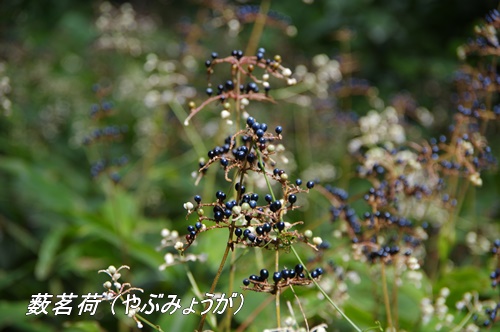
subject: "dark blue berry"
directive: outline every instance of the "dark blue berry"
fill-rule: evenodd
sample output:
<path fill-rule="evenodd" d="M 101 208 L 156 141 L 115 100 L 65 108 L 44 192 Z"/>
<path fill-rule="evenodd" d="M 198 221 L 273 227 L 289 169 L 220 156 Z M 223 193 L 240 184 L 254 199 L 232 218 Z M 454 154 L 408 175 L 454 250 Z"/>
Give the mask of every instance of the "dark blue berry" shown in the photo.
<path fill-rule="evenodd" d="M 312 270 L 311 277 L 315 279 L 316 278 L 320 275 L 318 274 L 317 270 L 314 270 L 313 272 Z"/>
<path fill-rule="evenodd" d="M 264 233 L 263 228 L 262 226 L 257 226 L 256 228 L 256 232 L 258 235 L 262 235 Z"/>
<path fill-rule="evenodd" d="M 269 223 L 265 223 L 263 226 L 263 230 L 265 233 L 269 233 L 271 230 L 271 225 Z"/>
<path fill-rule="evenodd" d="M 312 189 L 314 187 L 315 183 L 314 181 L 308 181 L 306 184 L 306 185 L 308 189 Z"/>
<path fill-rule="evenodd" d="M 253 127 L 251 126 L 255 123 L 255 119 L 254 118 L 250 116 L 250 117 L 247 118 L 246 122 L 248 126 Z"/>
<path fill-rule="evenodd" d="M 226 209 L 230 209 L 230 210 L 238 203 L 234 200 L 232 200 L 230 201 L 225 203 L 225 205 Z"/>
<path fill-rule="evenodd" d="M 210 60 L 206 60 L 205 63 L 205 65 L 207 68 L 211 66 L 211 61 Z"/>
<path fill-rule="evenodd" d="M 249 278 L 250 280 L 255 281 L 259 281 L 259 277 L 256 275 L 251 275 Z"/>
<path fill-rule="evenodd" d="M 243 193 L 245 192 L 246 188 L 244 185 L 240 185 L 239 181 L 237 184 L 236 182 L 235 189 L 237 191 Z"/>
<path fill-rule="evenodd" d="M 236 159 L 240 160 L 244 160 L 246 155 L 245 151 L 241 150 L 237 151 L 235 156 L 236 158 Z"/>
<path fill-rule="evenodd" d="M 302 265 L 301 264 L 297 264 L 295 267 L 295 272 L 299 274 L 303 272 L 304 269 Z"/>
<path fill-rule="evenodd" d="M 206 90 L 206 94 L 209 96 L 211 96 L 213 93 L 213 89 L 211 88 L 207 88 Z"/>
<path fill-rule="evenodd" d="M 244 279 L 243 282 L 243 283 L 245 286 L 249 286 L 250 282 L 248 279 Z"/>
<path fill-rule="evenodd" d="M 255 157 L 256 158 L 254 153 L 252 152 L 250 152 L 246 157 L 246 158 L 249 163 L 253 163 L 255 161 Z"/>
<path fill-rule="evenodd" d="M 273 213 L 274 212 L 278 211 L 281 207 L 281 202 L 278 200 L 275 201 L 270 204 L 270 209 Z"/>
<path fill-rule="evenodd" d="M 261 269 L 260 274 L 260 276 L 262 280 L 266 280 L 269 276 L 269 274 L 268 270 L 264 269 Z"/>
<path fill-rule="evenodd" d="M 273 281 L 276 283 L 280 281 L 282 277 L 280 272 L 275 272 L 273 275 Z"/>
<path fill-rule="evenodd" d="M 278 134 L 281 134 L 283 130 L 284 129 L 280 126 L 278 126 L 275 128 L 275 132 Z"/>
<path fill-rule="evenodd" d="M 277 223 L 277 228 L 279 231 L 283 231 L 285 227 L 285 223 L 282 221 L 281 221 Z"/>
<path fill-rule="evenodd" d="M 217 191 L 216 194 L 216 198 L 223 201 L 224 200 L 226 199 L 226 195 L 225 193 L 221 191 Z"/>
<path fill-rule="evenodd" d="M 221 211 L 218 211 L 214 212 L 214 219 L 217 221 L 222 221 L 224 217 L 223 213 Z"/>
<path fill-rule="evenodd" d="M 251 82 L 247 84 L 246 91 L 249 92 L 251 91 L 256 93 L 259 92 L 259 89 L 256 83 L 255 82 Z"/>
<path fill-rule="evenodd" d="M 215 59 L 218 57 L 218 53 L 216 52 L 212 52 L 211 55 L 212 58 Z"/>
<path fill-rule="evenodd" d="M 297 186 L 300 186 L 302 184 L 302 180 L 300 179 L 296 179 L 296 181 L 295 181 Z"/>
<path fill-rule="evenodd" d="M 235 233 L 236 236 L 239 237 L 243 234 L 243 232 L 240 228 L 236 228 L 234 233 Z"/>
<path fill-rule="evenodd" d="M 187 228 L 187 231 L 190 232 L 195 231 L 195 227 L 191 225 L 190 224 Z"/>
<path fill-rule="evenodd" d="M 227 80 L 225 84 L 226 91 L 227 90 L 229 91 L 234 89 L 234 84 L 232 80 Z"/>
<path fill-rule="evenodd" d="M 248 194 L 244 194 L 242 197 L 241 202 L 244 203 L 249 203 L 250 200 L 250 196 Z"/>
<path fill-rule="evenodd" d="M 195 195 L 194 198 L 195 202 L 199 204 L 200 202 L 201 204 L 201 196 L 199 195 Z"/>
<path fill-rule="evenodd" d="M 293 194 L 292 194 L 288 196 L 288 199 L 289 203 L 293 204 L 294 203 L 297 201 L 297 196 Z"/>
<path fill-rule="evenodd" d="M 272 196 L 270 194 L 266 194 L 265 197 L 265 199 L 269 204 L 272 200 Z"/>
<path fill-rule="evenodd" d="M 203 224 L 202 223 L 198 221 L 198 222 L 195 223 L 195 226 L 197 230 L 201 229 L 203 226 Z"/>

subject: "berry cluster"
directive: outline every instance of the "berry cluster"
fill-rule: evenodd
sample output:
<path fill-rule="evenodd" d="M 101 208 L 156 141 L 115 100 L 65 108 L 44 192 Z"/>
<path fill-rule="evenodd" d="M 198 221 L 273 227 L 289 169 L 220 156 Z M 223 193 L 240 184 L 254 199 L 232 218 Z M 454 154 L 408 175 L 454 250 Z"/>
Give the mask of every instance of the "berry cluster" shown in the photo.
<path fill-rule="evenodd" d="M 388 167 L 388 172 L 378 171 L 382 178 L 365 173 L 365 176 L 375 184 L 362 196 L 367 204 L 371 207 L 370 211 L 364 212 L 361 219 L 348 202 L 349 196 L 345 190 L 328 185 L 319 190 L 330 200 L 331 204 L 330 210 L 332 221 L 343 220 L 347 222 L 347 232 L 356 251 L 355 257 L 372 263 L 379 262 L 388 263 L 400 256 L 402 261 L 409 262 L 410 257 L 422 244 L 422 240 L 428 237 L 422 227 L 416 225 L 408 218 L 401 214 L 400 202 L 407 197 L 415 197 L 419 199 L 424 196 L 430 198 L 438 186 L 434 186 L 432 191 L 427 184 L 410 183 L 406 175 L 400 175 L 396 169 Z M 401 160 L 399 164 L 408 163 Z"/>
<path fill-rule="evenodd" d="M 213 102 L 220 102 L 224 107 L 221 113 L 221 117 L 225 119 L 231 116 L 231 109 L 234 108 L 238 112 L 246 107 L 251 100 L 262 101 L 272 101 L 269 95 L 269 91 L 271 90 L 270 77 L 286 80 L 288 86 L 296 84 L 296 79 L 292 78 L 292 71 L 282 65 L 282 59 L 280 55 L 276 55 L 270 59 L 265 57 L 266 50 L 260 47 L 255 55 L 251 56 L 245 56 L 241 50 L 233 50 L 230 56 L 221 58 L 218 53 L 214 52 L 211 54 L 211 58 L 205 61 L 209 78 L 214 72 L 215 67 L 223 63 L 229 64 L 231 68 L 231 79 L 227 79 L 214 86 L 210 82 L 205 91 L 208 97 L 203 103 L 197 106 L 193 101 L 189 103 L 190 113 L 185 121 L 185 125 L 189 124 L 190 119 L 209 104 Z M 232 99 L 237 106 L 227 102 Z M 262 73 L 257 73 L 259 68 Z"/>
<path fill-rule="evenodd" d="M 98 141 L 113 141 L 120 140 L 124 134 L 128 132 L 128 126 L 121 126 L 113 125 L 111 126 L 106 126 L 102 128 L 97 128 L 89 135 L 83 139 L 83 145 L 89 145 Z"/>
<path fill-rule="evenodd" d="M 494 255 L 499 255 L 500 257 L 500 239 L 496 239 L 493 243 L 493 248 L 492 246 L 491 253 Z"/>
<path fill-rule="evenodd" d="M 97 177 L 106 170 L 111 167 L 112 168 L 121 167 L 127 164 L 128 162 L 128 157 L 124 155 L 122 156 L 114 159 L 110 161 L 105 159 L 99 160 L 91 164 L 91 168 L 90 171 L 92 178 L 96 178 Z"/>
<path fill-rule="evenodd" d="M 307 285 L 311 283 L 313 279 L 319 278 L 324 272 L 322 268 L 316 268 L 311 272 L 309 277 L 306 277 L 304 268 L 301 264 L 297 264 L 294 269 L 289 269 L 285 268 L 280 271 L 274 272 L 272 276 L 273 284 L 268 281 L 270 276 L 269 271 L 265 269 L 261 270 L 259 275 L 250 275 L 248 279 L 243 280 L 244 289 L 260 292 L 267 292 L 272 294 L 276 293 L 278 289 L 282 289 L 292 285 Z"/>
<path fill-rule="evenodd" d="M 188 211 L 188 215 L 194 212 L 198 214 L 198 221 L 193 225 L 187 227 L 188 234 L 186 236 L 187 244 L 184 249 L 191 245 L 199 233 L 216 228 L 234 228 L 234 235 L 233 244 L 239 244 L 252 247 L 261 247 L 274 250 L 289 246 L 292 241 L 302 241 L 309 244 L 307 237 L 295 231 L 288 230 L 296 224 L 285 223 L 282 219 L 285 210 L 291 210 L 297 207 L 292 203 L 286 204 L 281 200 L 274 200 L 270 194 L 265 195 L 264 200 L 267 201 L 263 205 L 259 203 L 259 195 L 255 193 L 245 193 L 246 187 L 237 183 L 234 190 L 239 193 L 241 198 L 229 200 L 223 191 L 217 191 L 215 195 L 217 201 L 213 203 L 203 203 L 200 194 L 194 197 L 196 205 L 190 202 L 184 203 L 184 208 Z M 294 186 L 288 190 L 295 193 L 307 191 L 297 186 Z M 212 207 L 212 217 L 206 216 L 205 208 Z M 295 202 L 296 194 L 288 194 L 289 201 Z M 214 226 L 205 226 L 206 221 L 216 222 Z M 243 226 L 233 225 L 236 221 Z"/>
<path fill-rule="evenodd" d="M 482 56 L 489 55 L 496 55 L 498 49 L 500 45 L 497 35 L 497 31 L 500 27 L 500 14 L 498 10 L 494 9 L 490 13 L 486 15 L 485 19 L 486 21 L 484 25 L 480 26 L 476 26 L 475 31 L 476 35 L 477 35 L 475 39 L 470 39 L 467 44 L 463 48 L 459 50 L 459 54 L 462 58 L 470 54 L 477 54 Z"/>
<path fill-rule="evenodd" d="M 484 311 L 483 315 L 481 315 L 482 320 L 481 326 L 489 328 L 500 319 L 499 315 L 498 314 L 500 310 L 500 303 L 497 303 L 497 304 L 490 308 L 485 308 Z M 474 322 L 479 322 L 480 320 L 480 315 L 476 314 L 472 317 Z"/>
<path fill-rule="evenodd" d="M 496 268 L 490 275 L 491 283 L 492 287 L 495 288 L 498 284 L 500 281 L 500 268 Z"/>
<path fill-rule="evenodd" d="M 283 150 L 282 146 L 275 146 L 275 141 L 281 140 L 282 127 L 278 125 L 275 129 L 275 133 L 268 132 L 268 126 L 264 123 L 259 123 L 252 117 L 247 117 L 247 128 L 233 135 L 226 138 L 223 145 L 217 146 L 207 153 L 209 160 L 200 162 L 200 174 L 203 174 L 209 166 L 218 161 L 225 172 L 226 180 L 231 181 L 228 176 L 231 169 L 236 168 L 243 172 L 249 171 L 260 172 L 266 164 L 275 165 L 276 163 L 270 156 Z M 273 174 L 274 178 L 278 179 L 278 175 L 283 182 L 288 178 L 283 170 L 278 170 L 280 174 Z M 237 137 L 241 139 L 241 144 L 237 146 Z M 259 155 L 262 160 L 262 165 L 259 159 Z"/>
<path fill-rule="evenodd" d="M 95 148 L 101 156 L 99 160 L 92 162 L 90 168 L 90 173 L 93 179 L 98 177 L 105 172 L 112 182 L 116 184 L 122 180 L 118 170 L 128 163 L 128 157 L 124 155 L 117 157 L 112 157 L 108 147 L 108 143 L 120 141 L 128 131 L 128 126 L 124 125 L 105 125 L 95 129 L 83 139 L 82 144 L 90 148 L 92 146 L 97 145 Z M 112 115 L 114 109 L 112 103 L 104 99 L 110 92 L 109 87 L 102 87 L 98 84 L 93 85 L 93 91 L 99 100 L 99 102 L 91 106 L 90 115 L 91 119 L 99 124 L 103 119 Z M 101 145 L 107 146 L 104 150 Z M 106 156 L 102 155 L 103 153 L 110 154 Z"/>
<path fill-rule="evenodd" d="M 91 106 L 91 109 L 89 113 L 90 117 L 97 120 L 98 119 L 102 117 L 106 117 L 111 115 L 113 110 L 113 105 L 111 102 L 107 101 L 103 101 L 103 102 L 99 104 L 95 104 Z"/>
<path fill-rule="evenodd" d="M 200 175 L 204 174 L 207 168 L 216 163 L 224 170 L 226 180 L 232 182 L 228 173 L 233 169 L 237 170 L 235 176 L 241 179 L 234 186 L 234 191 L 228 194 L 220 190 L 215 193 L 215 202 L 203 203 L 200 194 L 194 197 L 195 204 L 188 202 L 183 205 L 188 212 L 188 216 L 195 212 L 198 216 L 198 220 L 195 225 L 188 226 L 187 242 L 184 250 L 191 245 L 199 233 L 216 228 L 229 228 L 234 235 L 231 244 L 232 249 L 236 243 L 248 247 L 261 247 L 272 250 L 289 247 L 293 242 L 301 241 L 316 249 L 314 241 L 310 244 L 309 237 L 290 229 L 295 225 L 303 222 L 291 224 L 284 221 L 283 217 L 288 211 L 298 208 L 297 202 L 299 193 L 307 192 L 315 186 L 315 181 L 307 181 L 304 189 L 301 178 L 291 183 L 285 170 L 278 168 L 276 161 L 271 158 L 279 150 L 273 142 L 280 139 L 283 131 L 282 126 L 277 126 L 273 133 L 269 133 L 267 124 L 258 122 L 252 117 L 248 117 L 246 121 L 246 128 L 234 135 L 226 138 L 224 144 L 216 147 L 208 152 L 209 160 L 200 164 Z M 248 180 L 243 175 L 251 172 L 259 173 L 269 179 L 281 184 L 283 195 L 281 199 L 277 199 L 272 192 L 265 194 L 262 202 L 261 195 L 255 192 L 248 192 L 244 183 Z M 214 226 L 204 226 L 207 221 L 215 222 Z M 206 211 L 207 207 L 213 209 L 210 216 Z M 230 199 L 231 194 L 236 198 Z M 241 145 L 236 144 L 241 141 Z"/>

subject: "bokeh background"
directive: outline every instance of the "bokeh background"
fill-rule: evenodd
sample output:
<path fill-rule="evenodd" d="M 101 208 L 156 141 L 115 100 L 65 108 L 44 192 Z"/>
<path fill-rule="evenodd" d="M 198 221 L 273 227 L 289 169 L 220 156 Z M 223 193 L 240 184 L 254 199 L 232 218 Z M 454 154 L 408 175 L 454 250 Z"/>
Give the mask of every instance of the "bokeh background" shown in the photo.
<path fill-rule="evenodd" d="M 184 233 L 188 224 L 182 204 L 197 194 L 211 198 L 217 189 L 229 187 L 220 174 L 211 173 L 196 187 L 191 173 L 197 170 L 199 158 L 226 136 L 216 107 L 211 107 L 194 118 L 190 127 L 183 127 L 190 99 L 201 103 L 207 83 L 204 62 L 213 51 L 227 55 L 234 49 L 247 50 L 259 1 L 148 1 L 114 2 L 55 0 L 50 1 L 1 0 L 0 11 L 0 329 L 34 331 L 123 331 L 136 329 L 132 319 L 112 316 L 103 302 L 95 316 L 25 315 L 32 295 L 47 292 L 51 294 L 102 292 L 105 276 L 96 272 L 110 265 L 130 265 L 123 278 L 150 293 L 178 294 L 183 300 L 194 297 L 183 265 L 159 271 L 166 250 L 159 250 L 163 227 Z M 404 116 L 409 135 L 414 139 L 433 137 L 447 130 L 454 112 L 454 78 L 461 65 L 456 48 L 472 37 L 474 25 L 499 4 L 495 1 L 414 0 L 410 1 L 331 0 L 271 1 L 268 20 L 258 44 L 272 54 L 280 54 L 285 64 L 299 74 L 308 71 L 314 79 L 291 88 L 279 87 L 271 92 L 279 105 L 254 105 L 250 112 L 272 126 L 283 125 L 290 166 L 286 170 L 295 177 L 316 178 L 358 194 L 367 185 L 353 178 L 354 162 L 348 158 L 347 144 L 356 134 L 357 117 L 401 97 L 427 113 L 427 121 L 411 113 Z M 500 177 L 494 171 L 484 174 L 484 186 L 470 195 L 459 214 L 467 220 L 458 231 L 457 243 L 450 257 L 454 268 L 445 276 L 424 278 L 421 289 L 407 288 L 401 301 L 401 325 L 409 331 L 419 324 L 421 298 L 450 286 L 455 302 L 467 291 L 475 290 L 490 296 L 488 275 L 492 264 L 468 247 L 466 235 L 473 230 L 478 237 L 491 241 L 499 235 Z M 378 301 L 370 295 L 369 273 L 360 272 L 361 282 L 342 303 L 350 317 L 365 327 L 376 325 L 372 310 Z M 225 244 L 216 235 L 204 237 L 192 252 L 208 254 L 208 261 L 189 264 L 201 290 L 208 290 Z M 314 191 L 300 203 L 305 207 L 291 218 L 310 221 L 310 227 L 326 235 L 332 232 L 327 201 Z M 193 331 L 198 319 L 194 316 L 150 315 L 151 320 L 169 331 Z M 332 320 L 331 313 L 314 304 L 322 301 L 309 289 L 302 294 L 312 307 L 307 312 L 312 324 Z M 235 317 L 237 327 L 266 296 L 262 294 L 248 294 L 243 311 Z M 252 255 L 246 255 L 236 276 L 237 281 L 259 270 Z M 266 322 L 275 320 L 272 303 L 249 329 L 272 328 Z M 498 157 L 498 123 L 489 129 L 494 154 Z M 93 139 L 98 128 L 109 128 L 106 138 Z M 339 92 L 345 87 L 359 88 L 359 95 Z M 330 330 L 348 330 L 338 318 Z M 349 242 L 332 239 L 333 247 Z M 332 250 L 331 260 L 343 262 Z M 322 73 L 334 69 L 334 74 L 325 78 Z M 221 289 L 229 282 L 223 275 Z M 109 112 L 109 116 L 99 117 L 100 112 Z"/>

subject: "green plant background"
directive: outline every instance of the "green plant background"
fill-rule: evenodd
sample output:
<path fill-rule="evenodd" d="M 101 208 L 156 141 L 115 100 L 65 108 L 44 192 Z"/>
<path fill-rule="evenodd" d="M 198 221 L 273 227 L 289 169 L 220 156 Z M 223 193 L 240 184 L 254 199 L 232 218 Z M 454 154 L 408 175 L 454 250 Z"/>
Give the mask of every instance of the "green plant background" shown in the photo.
<path fill-rule="evenodd" d="M 161 228 L 177 229 L 183 235 L 187 224 L 182 204 L 197 194 L 211 198 L 216 190 L 229 188 L 220 175 L 212 174 L 195 187 L 191 173 L 197 170 L 198 158 L 223 139 L 223 135 L 211 134 L 210 127 L 220 125 L 216 109 L 203 111 L 186 130 L 182 123 L 188 111 L 185 101 L 174 100 L 150 109 L 143 102 L 147 91 L 142 84 L 148 78 L 143 66 L 149 52 L 176 64 L 176 71 L 199 93 L 193 98 L 201 102 L 206 84 L 203 62 L 213 50 L 225 55 L 233 49 L 245 49 L 253 24 L 247 23 L 237 37 L 230 37 L 225 26 L 215 27 L 211 19 L 219 13 L 209 7 L 209 1 L 136 1 L 131 3 L 138 16 L 151 18 L 155 27 L 139 36 L 144 49 L 139 56 L 97 48 L 96 43 L 100 35 L 95 25 L 100 3 L 96 1 L 25 1 L 3 0 L 0 4 L 0 59 L 10 80 L 12 109 L 0 117 L 0 328 L 30 331 L 89 331 L 134 329 L 134 322 L 126 317 L 113 317 L 103 302 L 95 316 L 25 316 L 32 295 L 47 292 L 51 294 L 102 292 L 105 276 L 96 272 L 110 265 L 128 264 L 132 269 L 122 277 L 148 293 L 178 294 L 184 302 L 194 297 L 183 265 L 159 271 L 164 252 L 158 250 Z M 406 91 L 435 115 L 437 122 L 432 128 L 418 129 L 420 134 L 429 137 L 443 132 L 451 122 L 453 85 L 452 78 L 459 65 L 455 49 L 472 35 L 473 27 L 488 11 L 498 4 L 494 1 L 377 1 L 359 0 L 315 1 L 311 4 L 294 1 L 272 1 L 271 9 L 288 17 L 299 33 L 294 37 L 287 36 L 282 29 L 270 26 L 265 28 L 260 44 L 273 54 L 280 54 L 291 68 L 300 64 L 310 66 L 313 55 L 324 53 L 332 57 L 347 51 L 334 37 L 340 28 L 349 28 L 355 33 L 349 47 L 357 58 L 359 71 L 355 74 L 379 88 L 381 99 L 388 100 L 396 93 Z M 464 245 L 465 235 L 470 229 L 485 234 L 492 240 L 499 235 L 500 178 L 497 172 L 483 174 L 484 187 L 470 192 L 460 213 L 461 225 L 450 258 L 454 268 L 435 279 L 424 280 L 421 289 L 405 282 L 400 291 L 400 326 L 410 331 L 420 329 L 419 301 L 445 286 L 450 288 L 449 308 L 467 291 L 477 291 L 484 297 L 492 296 L 488 277 L 492 266 L 488 258 L 471 255 Z M 285 144 L 294 156 L 297 168 L 292 175 L 297 176 L 313 164 L 330 163 L 341 172 L 333 183 L 357 194 L 368 187 L 366 183 L 351 179 L 345 146 L 352 133 L 327 111 L 315 105 L 308 108 L 281 101 L 278 105 L 265 105 L 253 108 L 254 115 L 273 126 L 281 123 L 285 129 Z M 109 124 L 127 125 L 129 129 L 122 141 L 85 147 L 81 143 L 82 133 L 89 133 L 97 125 L 89 117 L 90 106 L 99 101 L 92 89 L 95 83 L 111 86 L 111 94 L 105 98 L 113 103 L 114 115 L 105 121 Z M 370 268 L 354 262 L 345 263 L 331 250 L 331 260 L 345 268 L 357 269 L 362 283 L 349 286 L 349 299 L 344 306 L 347 315 L 362 327 L 375 326 L 374 311 L 377 303 L 373 296 Z M 202 239 L 192 252 L 208 254 L 208 262 L 188 264 L 202 291 L 208 289 L 223 251 L 225 234 L 213 232 Z M 327 203 L 317 192 L 312 192 L 305 208 L 290 217 L 306 221 L 307 226 L 325 234 L 332 232 Z M 125 154 L 130 162 L 119 171 L 122 181 L 116 186 L 105 175 L 92 180 L 89 166 L 100 158 L 115 158 Z M 308 304 L 307 316 L 311 324 L 326 321 L 332 314 L 311 289 L 296 290 Z M 186 331 L 195 329 L 198 317 L 175 315 L 150 316 L 151 321 L 173 331 Z M 242 255 L 236 277 L 237 282 L 260 269 L 257 258 L 251 254 Z M 240 324 L 267 296 L 263 294 L 246 292 L 244 309 L 234 318 Z M 272 303 L 248 329 L 257 331 L 273 327 L 274 311 Z M 365 100 L 353 100 L 352 109 L 343 109 L 348 114 L 364 114 L 370 109 Z M 491 145 L 498 156 L 498 122 L 491 126 Z M 329 330 L 348 331 L 346 323 L 337 318 Z M 135 87 L 130 94 L 120 93 L 119 85 L 129 82 Z M 337 247 L 346 247 L 350 240 L 326 239 Z M 243 4 L 233 1 L 221 1 L 226 8 L 236 9 Z M 284 255 L 281 261 L 295 264 L 292 255 Z M 222 275 L 220 290 L 228 283 L 227 276 Z M 171 85 L 176 94 L 185 83 Z M 186 59 L 195 61 L 197 66 L 186 66 Z M 272 266 L 272 258 L 264 260 L 268 267 Z M 294 297 L 286 292 L 283 302 Z M 286 90 L 277 89 L 278 99 Z"/>

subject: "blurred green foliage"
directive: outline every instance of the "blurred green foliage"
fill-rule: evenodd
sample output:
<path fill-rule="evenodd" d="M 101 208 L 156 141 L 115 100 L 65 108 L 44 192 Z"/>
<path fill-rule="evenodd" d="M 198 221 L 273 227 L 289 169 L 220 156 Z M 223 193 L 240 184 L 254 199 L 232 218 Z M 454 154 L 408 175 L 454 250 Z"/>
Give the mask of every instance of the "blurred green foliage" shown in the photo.
<path fill-rule="evenodd" d="M 123 316 L 112 317 L 104 302 L 95 316 L 25 315 L 32 295 L 47 292 L 51 294 L 101 292 L 106 278 L 96 270 L 124 264 L 133 268 L 122 278 L 149 293 L 177 294 L 186 302 L 194 296 L 183 265 L 159 271 L 164 252 L 158 251 L 161 228 L 177 229 L 183 235 L 187 224 L 181 204 L 197 193 L 210 198 L 219 187 L 228 188 L 220 174 L 207 177 L 197 188 L 191 175 L 201 156 L 225 136 L 214 129 L 220 124 L 213 112 L 203 112 L 193 120 L 194 129 L 181 125 L 187 114 L 186 100 L 201 100 L 206 83 L 203 62 L 213 50 L 225 55 L 235 48 L 245 49 L 254 22 L 242 23 L 242 32 L 232 37 L 221 15 L 223 9 L 235 12 L 242 6 L 259 2 L 215 1 L 132 1 L 137 28 L 117 32 L 114 38 L 127 37 L 140 44 L 140 51 L 101 46 L 103 33 L 97 26 L 101 1 L 40 1 L 4 0 L 0 2 L 0 61 L 11 84 L 6 96 L 13 104 L 0 112 L 0 329 L 34 331 L 123 331 L 136 328 L 133 320 Z M 271 11 L 280 14 L 277 26 L 268 25 L 258 45 L 281 55 L 291 68 L 302 63 L 310 67 L 312 57 L 322 52 L 331 57 L 353 53 L 356 62 L 354 74 L 379 88 L 381 99 L 388 100 L 396 93 L 409 90 L 412 97 L 436 115 L 438 125 L 418 131 L 419 135 L 439 134 L 451 121 L 454 71 L 459 67 L 455 48 L 466 41 L 478 19 L 498 4 L 494 1 L 391 1 L 347 0 L 307 2 L 303 1 L 271 1 Z M 434 279 L 424 279 L 419 289 L 407 280 L 400 289 L 400 308 L 400 325 L 404 328 L 420 327 L 419 300 L 446 286 L 451 289 L 450 307 L 467 291 L 475 290 L 490 297 L 488 276 L 491 267 L 486 259 L 471 256 L 464 245 L 465 234 L 472 229 L 489 237 L 498 235 L 500 177 L 494 173 L 484 175 L 484 187 L 470 193 L 459 217 L 467 220 L 458 231 L 458 242 L 449 257 L 456 267 Z M 290 134 L 284 143 L 289 148 L 297 166 L 295 177 L 312 165 L 328 162 L 338 168 L 335 182 L 356 194 L 367 188 L 365 183 L 350 179 L 353 165 L 345 160 L 347 140 L 353 136 L 331 113 L 329 106 L 315 105 L 309 109 L 285 101 L 279 106 L 262 106 L 271 112 L 254 111 L 272 124 L 282 124 Z M 371 285 L 373 270 L 333 255 L 331 259 L 344 269 L 355 269 L 360 272 L 361 284 L 349 284 L 349 297 L 344 306 L 347 315 L 361 326 L 374 326 L 380 299 Z M 225 245 L 215 234 L 206 236 L 193 251 L 208 253 L 208 263 L 188 264 L 202 292 L 208 290 Z M 146 105 L 153 84 L 145 66 L 150 52 L 173 66 L 168 75 L 178 75 L 162 89 L 174 95 L 150 107 Z M 318 193 L 311 192 L 307 206 L 292 218 L 306 221 L 320 233 L 331 233 L 327 204 Z M 127 126 L 128 130 L 121 141 L 82 145 L 83 139 L 101 125 Z M 170 331 L 195 330 L 198 316 L 150 315 L 150 320 Z M 115 171 L 122 177 L 117 185 L 106 173 L 92 179 L 90 165 L 102 159 L 113 160 L 125 154 L 130 162 Z M 332 313 L 311 290 L 297 290 L 308 302 L 310 325 L 331 319 Z M 245 306 L 235 319 L 240 325 L 265 298 L 264 294 L 245 293 Z M 247 254 L 234 282 L 260 270 L 262 257 Z M 113 103 L 113 115 L 99 122 L 88 116 L 92 105 L 105 100 Z M 271 303 L 249 329 L 261 330 L 275 319 Z M 352 115 L 367 113 L 369 106 L 362 98 L 343 110 Z M 349 29 L 354 37 L 347 42 L 339 41 L 339 29 Z M 349 331 L 347 323 L 338 320 L 329 330 Z M 98 83 L 110 92 L 99 97 L 91 88 Z M 290 22 L 297 28 L 297 36 L 289 37 L 285 31 Z M 349 247 L 348 239 L 332 239 L 336 246 Z M 282 261 L 291 265 L 295 258 L 284 254 Z M 220 285 L 230 283 L 223 274 Z M 492 145 L 496 156 L 500 155 L 498 146 Z M 276 90 L 277 99 L 287 91 Z"/>

